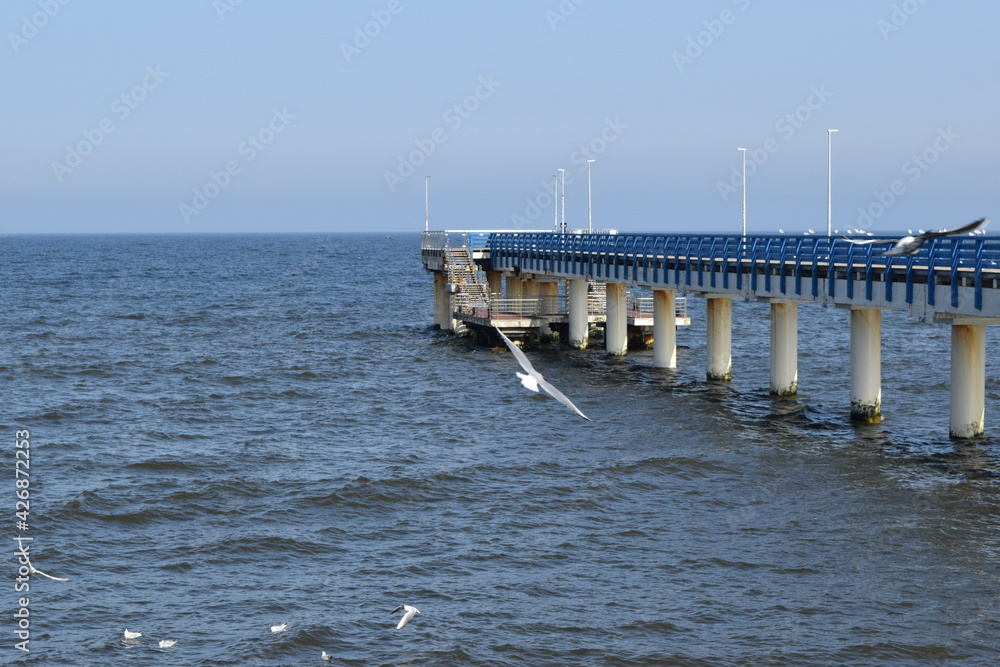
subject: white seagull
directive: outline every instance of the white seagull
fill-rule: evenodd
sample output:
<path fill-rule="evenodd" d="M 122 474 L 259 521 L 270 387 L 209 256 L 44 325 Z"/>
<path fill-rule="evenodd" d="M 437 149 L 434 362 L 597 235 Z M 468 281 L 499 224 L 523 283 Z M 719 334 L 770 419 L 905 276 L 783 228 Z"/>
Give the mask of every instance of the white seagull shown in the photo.
<path fill-rule="evenodd" d="M 410 622 L 410 621 L 415 615 L 420 613 L 418 609 L 409 605 L 399 605 L 390 613 L 392 614 L 398 612 L 396 611 L 404 610 L 405 612 L 401 619 L 395 629 L 400 629 Z"/>
<path fill-rule="evenodd" d="M 989 223 L 989 219 L 984 217 L 968 224 L 952 230 L 942 230 L 938 232 L 924 232 L 914 235 L 909 235 L 899 239 L 873 239 L 857 240 L 845 238 L 846 241 L 856 244 L 893 243 L 893 247 L 880 255 L 885 256 L 895 256 L 905 254 L 916 254 L 925 242 L 932 238 L 973 232 Z"/>
<path fill-rule="evenodd" d="M 132 640 L 137 639 L 142 636 L 142 632 L 130 632 L 126 627 L 124 630 L 124 638 L 128 640 Z"/>
<path fill-rule="evenodd" d="M 177 642 L 177 640 L 172 640 L 161 639 L 159 642 L 159 648 L 170 648 L 174 646 Z"/>
<path fill-rule="evenodd" d="M 331 655 L 326 653 L 324 649 L 321 654 L 321 659 L 324 661 L 332 661 L 332 657 Z"/>
<path fill-rule="evenodd" d="M 30 573 L 35 574 L 39 574 L 41 575 L 57 581 L 68 581 L 68 578 L 62 578 L 53 576 L 41 571 L 34 567 L 30 560 L 25 556 Z"/>
<path fill-rule="evenodd" d="M 278 633 L 284 631 L 287 627 L 287 623 L 283 623 L 281 624 L 276 624 L 270 625 L 270 629 L 272 633 Z"/>
<path fill-rule="evenodd" d="M 520 379 L 523 386 L 534 392 L 538 392 L 540 388 L 545 390 L 550 395 L 586 420 L 593 421 L 583 413 L 563 394 L 548 382 L 541 374 L 536 371 L 526 356 L 500 329 L 496 327 L 496 330 L 521 366 L 528 374 L 515 373 Z"/>

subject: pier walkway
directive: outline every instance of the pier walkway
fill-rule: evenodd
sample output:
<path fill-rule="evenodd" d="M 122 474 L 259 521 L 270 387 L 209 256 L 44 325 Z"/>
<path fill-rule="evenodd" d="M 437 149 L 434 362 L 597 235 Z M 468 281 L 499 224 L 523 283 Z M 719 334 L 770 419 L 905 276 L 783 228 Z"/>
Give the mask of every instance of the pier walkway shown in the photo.
<path fill-rule="evenodd" d="M 972 437 L 983 433 L 985 394 L 985 326 L 1000 323 L 1000 238 L 979 236 L 933 238 L 915 255 L 883 257 L 887 244 L 857 245 L 838 237 L 775 235 L 562 234 L 549 232 L 499 231 L 494 232 L 462 232 L 474 262 L 495 285 L 502 276 L 523 293 L 541 290 L 551 297 L 553 288 L 541 286 L 564 284 L 569 344 L 586 348 L 590 313 L 588 300 L 594 284 L 604 284 L 605 350 L 610 354 L 626 354 L 628 337 L 628 289 L 652 291 L 654 365 L 668 368 L 676 366 L 675 312 L 678 293 L 707 298 L 707 379 L 724 381 L 731 377 L 732 298 L 742 298 L 769 303 L 771 311 L 771 392 L 785 396 L 797 392 L 798 303 L 821 302 L 850 311 L 851 347 L 851 414 L 856 420 L 881 421 L 881 310 L 907 310 L 912 316 L 950 325 L 952 354 L 950 432 L 953 437 Z M 444 247 L 455 232 L 425 232 L 424 266 L 435 274 L 437 296 L 446 286 Z M 436 310 L 436 323 L 443 325 L 447 303 Z"/>
<path fill-rule="evenodd" d="M 499 328 L 516 340 L 528 337 L 547 337 L 558 329 L 565 336 L 569 318 L 569 296 L 565 281 L 540 277 L 527 281 L 491 269 L 487 245 L 491 232 L 446 231 L 424 233 L 422 251 L 425 268 L 434 272 L 438 284 L 435 321 L 441 328 L 462 331 L 468 327 Z M 629 346 L 643 346 L 652 341 L 653 316 L 653 296 L 649 291 L 633 290 L 627 292 L 625 305 Z M 588 281 L 586 304 L 588 332 L 600 332 L 606 321 L 606 297 L 604 281 Z M 675 306 L 675 326 L 690 325 L 686 298 L 679 297 Z"/>

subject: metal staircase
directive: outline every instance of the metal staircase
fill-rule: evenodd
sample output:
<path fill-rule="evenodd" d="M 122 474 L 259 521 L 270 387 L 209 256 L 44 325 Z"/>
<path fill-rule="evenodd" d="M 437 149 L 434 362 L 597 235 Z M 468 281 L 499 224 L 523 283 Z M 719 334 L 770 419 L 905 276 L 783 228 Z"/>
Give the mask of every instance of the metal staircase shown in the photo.
<path fill-rule="evenodd" d="M 466 246 L 445 248 L 445 265 L 447 269 L 448 281 L 453 290 L 456 307 L 476 310 L 490 308 L 490 290 L 483 274 L 478 268 L 474 260 L 471 248 Z"/>

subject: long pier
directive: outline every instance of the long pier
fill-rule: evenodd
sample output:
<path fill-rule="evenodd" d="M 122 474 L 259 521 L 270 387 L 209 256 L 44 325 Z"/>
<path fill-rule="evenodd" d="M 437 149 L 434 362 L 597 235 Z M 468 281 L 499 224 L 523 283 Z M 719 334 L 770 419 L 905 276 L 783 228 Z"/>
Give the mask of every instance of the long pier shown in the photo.
<path fill-rule="evenodd" d="M 676 367 L 676 302 L 678 293 L 707 298 L 707 380 L 731 379 L 732 298 L 746 298 L 771 305 L 771 356 L 770 389 L 773 394 L 794 395 L 797 390 L 798 303 L 822 302 L 850 311 L 850 351 L 851 418 L 871 422 L 881 421 L 881 310 L 906 310 L 913 316 L 951 326 L 951 379 L 950 434 L 958 439 L 982 435 L 985 425 L 985 326 L 1000 323 L 1000 239 L 980 236 L 942 237 L 927 242 L 916 255 L 882 257 L 886 244 L 856 245 L 838 237 L 771 235 L 564 234 L 548 232 L 467 232 L 471 254 L 495 284 L 501 276 L 530 291 L 562 280 L 567 303 L 569 345 L 587 347 L 590 311 L 587 305 L 593 283 L 602 283 L 605 296 L 605 350 L 612 355 L 626 354 L 628 337 L 628 288 L 652 290 L 654 366 L 669 368 Z M 449 306 L 445 251 L 436 262 L 435 239 L 448 232 L 424 232 L 424 267 L 435 273 L 436 322 L 444 328 Z"/>

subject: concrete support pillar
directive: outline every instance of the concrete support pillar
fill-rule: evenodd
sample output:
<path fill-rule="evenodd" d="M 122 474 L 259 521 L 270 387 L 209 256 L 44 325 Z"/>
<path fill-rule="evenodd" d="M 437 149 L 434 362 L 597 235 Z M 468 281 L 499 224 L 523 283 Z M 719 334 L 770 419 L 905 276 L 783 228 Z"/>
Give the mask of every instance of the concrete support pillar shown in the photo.
<path fill-rule="evenodd" d="M 654 337 L 653 352 L 654 367 L 663 368 L 676 368 L 676 317 L 675 290 L 662 290 L 658 289 L 653 291 L 654 298 L 653 305 L 654 322 L 653 333 Z"/>
<path fill-rule="evenodd" d="M 443 330 L 452 330 L 452 324 L 451 295 L 446 291 L 447 281 L 447 275 L 442 272 L 434 272 L 434 325 Z"/>
<path fill-rule="evenodd" d="M 487 272 L 487 280 L 491 296 L 502 294 L 502 283 L 503 275 L 501 272 L 492 270 Z"/>
<path fill-rule="evenodd" d="M 975 437 L 984 433 L 986 326 L 982 325 L 953 324 L 951 328 L 951 386 L 950 409 L 950 433 L 952 437 L 959 438 Z"/>
<path fill-rule="evenodd" d="M 876 308 L 851 309 L 851 419 L 875 424 L 882 421 L 881 404 L 881 339 L 881 311 Z"/>
<path fill-rule="evenodd" d="M 771 315 L 770 382 L 770 392 L 775 395 L 788 396 L 797 394 L 797 338 L 798 304 L 793 301 L 773 300 L 770 304 Z"/>
<path fill-rule="evenodd" d="M 579 349 L 586 349 L 588 345 L 589 333 L 588 281 L 584 279 L 572 279 L 567 281 L 568 297 L 569 341 L 570 346 Z"/>
<path fill-rule="evenodd" d="M 605 342 L 606 352 L 611 355 L 624 356 L 627 351 L 627 310 L 626 293 L 627 289 L 625 283 L 606 283 L 606 309 Z"/>
<path fill-rule="evenodd" d="M 707 380 L 731 381 L 731 347 L 732 325 L 732 298 L 724 298 L 708 297 L 707 302 L 706 316 L 707 332 Z"/>

